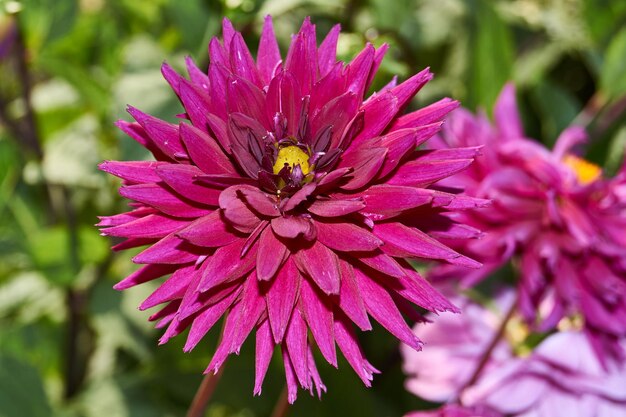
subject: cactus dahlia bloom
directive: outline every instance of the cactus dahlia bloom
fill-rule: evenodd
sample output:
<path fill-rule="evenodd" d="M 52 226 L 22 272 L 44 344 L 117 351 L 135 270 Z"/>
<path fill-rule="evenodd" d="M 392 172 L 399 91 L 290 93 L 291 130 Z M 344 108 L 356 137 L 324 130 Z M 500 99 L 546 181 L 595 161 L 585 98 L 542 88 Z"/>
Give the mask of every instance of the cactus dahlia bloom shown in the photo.
<path fill-rule="evenodd" d="M 162 72 L 185 108 L 183 123 L 170 124 L 130 107 L 135 123 L 118 122 L 121 129 L 152 152 L 156 161 L 104 162 L 101 169 L 123 179 L 120 195 L 134 201 L 130 212 L 101 219 L 103 235 L 128 238 L 115 249 L 150 245 L 132 260 L 144 266 L 115 286 L 118 290 L 171 274 L 141 305 L 141 309 L 164 305 L 150 319 L 159 320 L 157 327 L 166 328 L 161 343 L 189 328 L 185 350 L 191 350 L 223 315 L 225 319 L 222 339 L 206 371 L 216 372 L 230 353 L 237 353 L 251 331 L 256 332 L 256 378 L 254 392 L 258 394 L 276 344 L 281 347 L 291 402 L 296 398 L 297 385 L 319 393 L 325 389 L 316 370 L 311 348 L 315 343 L 328 363 L 337 366 L 335 343 L 367 386 L 376 370 L 363 356 L 352 327 L 371 330 L 370 316 L 399 339 L 418 350 L 421 344 L 404 321 L 401 313 L 417 315 L 411 304 L 433 311 L 455 310 L 454 306 L 428 284 L 405 260 L 411 258 L 437 259 L 471 268 L 480 265 L 438 242 L 440 235 L 466 237 L 469 233 L 450 219 L 450 211 L 483 205 L 485 201 L 444 193 L 428 186 L 470 165 L 477 148 L 417 152 L 415 148 L 439 130 L 443 118 L 457 103 L 446 99 L 418 111 L 400 115 L 411 99 L 432 76 L 427 69 L 396 86 L 394 82 L 367 98 L 363 99 L 387 48 L 368 45 L 347 65 L 336 60 L 335 51 L 340 27 L 335 26 L 317 48 L 315 28 L 307 18 L 282 60 L 269 16 L 263 28 L 256 61 L 229 21 L 224 20 L 222 41 L 214 37 L 209 44 L 210 64 L 206 75 L 188 59 L 189 79 L 179 76 L 165 63 Z"/>
<path fill-rule="evenodd" d="M 451 184 L 463 186 L 469 195 L 494 199 L 493 207 L 480 211 L 471 210 L 461 214 L 458 221 L 485 231 L 487 236 L 480 240 L 453 243 L 455 249 L 484 263 L 485 267 L 469 274 L 453 266 L 438 267 L 433 276 L 457 276 L 468 286 L 473 285 L 510 260 L 515 259 L 519 272 L 520 310 L 529 323 L 539 323 L 539 330 L 551 330 L 565 317 L 573 315 L 583 319 L 585 329 L 598 353 L 620 356 L 624 354 L 617 344 L 617 340 L 626 335 L 626 236 L 623 232 L 626 226 L 626 170 L 624 166 L 615 178 L 604 178 L 600 168 L 574 155 L 573 148 L 587 139 L 581 127 L 570 127 L 560 135 L 552 152 L 536 141 L 524 138 L 512 86 L 506 86 L 494 109 L 494 126 L 483 116 L 475 116 L 463 110 L 454 113 L 440 136 L 429 143 L 441 148 L 485 145 L 483 154 L 470 169 L 455 176 Z"/>

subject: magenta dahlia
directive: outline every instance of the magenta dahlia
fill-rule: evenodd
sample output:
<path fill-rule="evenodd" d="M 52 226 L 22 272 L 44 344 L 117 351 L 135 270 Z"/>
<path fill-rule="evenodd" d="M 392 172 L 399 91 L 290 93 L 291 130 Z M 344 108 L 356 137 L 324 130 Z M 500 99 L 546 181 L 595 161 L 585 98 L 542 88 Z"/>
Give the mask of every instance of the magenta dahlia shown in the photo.
<path fill-rule="evenodd" d="M 475 116 L 464 110 L 454 112 L 438 139 L 429 142 L 440 148 L 484 145 L 483 155 L 468 169 L 448 181 L 444 179 L 440 185 L 462 186 L 469 195 L 494 200 L 492 207 L 482 210 L 470 210 L 458 215 L 457 220 L 486 232 L 484 239 L 450 242 L 455 249 L 484 263 L 485 268 L 468 273 L 453 266 L 438 267 L 433 276 L 457 277 L 467 286 L 473 285 L 512 259 L 519 273 L 520 310 L 529 323 L 539 324 L 538 330 L 551 330 L 566 316 L 578 315 L 583 318 L 585 328 L 599 354 L 621 355 L 617 340 L 626 335 L 626 234 L 626 168 L 613 178 L 604 177 L 600 168 L 580 158 L 573 149 L 587 139 L 582 128 L 575 126 L 563 131 L 552 152 L 536 141 L 525 138 L 516 104 L 514 88 L 509 84 L 502 92 L 494 110 L 494 125 L 483 115 Z"/>
<path fill-rule="evenodd" d="M 282 60 L 269 16 L 262 32 L 256 61 L 229 21 L 224 19 L 222 40 L 214 38 L 210 41 L 208 75 L 187 60 L 189 79 L 183 78 L 164 63 L 162 72 L 184 107 L 183 123 L 171 124 L 129 107 L 135 123 L 119 122 L 119 128 L 151 151 L 157 161 L 103 162 L 101 169 L 123 179 L 120 195 L 134 201 L 130 212 L 101 219 L 104 235 L 128 238 L 115 249 L 150 245 L 132 260 L 144 266 L 115 286 L 119 290 L 171 274 L 139 308 L 163 307 L 150 318 L 166 329 L 161 344 L 189 327 L 185 351 L 191 350 L 221 317 L 225 317 L 222 339 L 206 371 L 217 371 L 230 353 L 238 353 L 249 333 L 256 331 L 256 376 L 254 392 L 258 394 L 276 344 L 281 346 L 290 402 L 296 399 L 297 386 L 320 392 L 324 390 L 310 348 L 315 344 L 329 363 L 337 367 L 336 344 L 367 387 L 377 370 L 364 358 L 353 329 L 371 330 L 369 315 L 400 340 L 418 350 L 421 344 L 406 324 L 401 314 L 418 314 L 412 304 L 431 311 L 455 310 L 454 306 L 428 284 L 405 259 L 414 258 L 437 259 L 469 267 L 481 265 L 439 243 L 439 236 L 467 237 L 467 230 L 456 224 L 448 215 L 455 210 L 482 205 L 486 202 L 430 189 L 430 185 L 470 165 L 477 148 L 447 150 L 434 153 L 415 149 L 439 130 L 444 116 L 458 104 L 448 98 L 420 110 L 401 115 L 412 98 L 433 76 L 427 69 L 396 86 L 394 82 L 363 100 L 387 48 L 368 45 L 348 65 L 335 59 L 339 27 L 335 26 L 317 48 L 315 26 L 307 19 L 292 40 L 286 58 Z M 431 219 L 424 227 L 415 219 Z"/>

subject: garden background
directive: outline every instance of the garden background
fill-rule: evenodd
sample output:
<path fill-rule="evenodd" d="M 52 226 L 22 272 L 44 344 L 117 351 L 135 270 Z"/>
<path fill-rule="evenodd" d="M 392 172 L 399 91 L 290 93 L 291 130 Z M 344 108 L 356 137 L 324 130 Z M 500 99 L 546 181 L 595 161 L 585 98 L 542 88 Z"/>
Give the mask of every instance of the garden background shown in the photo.
<path fill-rule="evenodd" d="M 0 417 L 64 416 L 68 417 L 181 416 L 189 406 L 217 340 L 215 330 L 191 353 L 182 353 L 183 336 L 157 347 L 159 334 L 136 307 L 156 286 L 148 284 L 118 293 L 111 286 L 135 269 L 128 254 L 110 252 L 111 242 L 93 226 L 99 216 L 122 212 L 125 205 L 117 193 L 118 181 L 97 170 L 97 164 L 105 159 L 128 160 L 147 158 L 147 152 L 113 126 L 117 119 L 131 120 L 124 110 L 127 104 L 172 122 L 182 108 L 159 72 L 163 59 L 179 70 L 184 67 L 184 57 L 190 55 L 201 68 L 206 68 L 208 39 L 219 35 L 221 19 L 228 16 L 255 51 L 264 15 L 271 14 L 283 52 L 305 16 L 310 16 L 322 36 L 338 21 L 343 26 L 338 49 L 339 57 L 349 61 L 365 42 L 391 44 L 373 88 L 381 87 L 395 74 L 402 80 L 429 65 L 436 78 L 421 91 L 412 106 L 419 107 L 446 96 L 460 100 L 465 107 L 490 109 L 505 81 L 515 81 L 527 133 L 550 146 L 562 130 L 573 122 L 587 127 L 591 138 L 589 158 L 611 174 L 621 164 L 626 138 L 626 2 L 606 0 L 267 0 L 184 1 L 164 0 L 29 0 L 0 2 Z M 373 388 L 366 389 L 343 360 L 339 372 L 324 364 L 320 371 L 329 391 L 321 401 L 302 394 L 289 413 L 294 416 L 398 416 L 426 405 L 404 389 L 397 341 L 376 325 L 374 331 L 360 336 L 367 358 L 383 372 L 374 379 Z M 269 416 L 284 386 L 282 363 L 275 354 L 261 397 L 252 397 L 254 343 L 247 342 L 240 356 L 229 359 L 206 416 Z"/>

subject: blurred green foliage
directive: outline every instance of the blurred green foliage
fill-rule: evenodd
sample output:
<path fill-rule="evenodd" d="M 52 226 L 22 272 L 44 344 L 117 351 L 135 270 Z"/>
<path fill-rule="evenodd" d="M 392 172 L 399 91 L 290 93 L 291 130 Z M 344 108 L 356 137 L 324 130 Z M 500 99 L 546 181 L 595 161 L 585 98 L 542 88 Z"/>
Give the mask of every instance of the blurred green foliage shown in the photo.
<path fill-rule="evenodd" d="M 447 95 L 460 100 L 466 107 L 490 109 L 502 85 L 509 79 L 517 84 L 528 134 L 551 145 L 561 130 L 572 123 L 586 124 L 591 135 L 590 158 L 613 172 L 620 163 L 626 141 L 625 107 L 626 81 L 626 2 L 606 0 L 266 0 L 181 1 L 169 0 L 0 0 L 0 107 L 2 124 L 0 130 L 0 417 L 71 416 L 184 416 L 217 340 L 213 333 L 190 354 L 182 353 L 182 337 L 157 348 L 158 334 L 135 307 L 154 289 L 149 284 L 119 294 L 110 287 L 134 269 L 129 254 L 117 255 L 107 248 L 112 244 L 93 228 L 97 216 L 121 212 L 125 203 L 116 194 L 117 182 L 96 170 L 101 160 L 147 158 L 146 152 L 115 129 L 113 121 L 129 117 L 123 112 L 127 103 L 171 121 L 181 108 L 159 72 L 163 59 L 181 69 L 185 55 L 191 55 L 201 67 L 207 65 L 206 49 L 210 37 L 218 35 L 222 16 L 230 17 L 255 52 L 263 15 L 272 14 L 283 51 L 305 16 L 311 16 L 322 35 L 337 21 L 343 26 L 338 55 L 349 60 L 366 41 L 392 46 L 374 86 L 384 85 L 394 74 L 403 79 L 429 65 L 437 75 L 412 105 L 417 107 Z M 397 416 L 424 405 L 405 391 L 396 342 L 379 328 L 361 337 L 369 358 L 385 373 L 376 377 L 373 388 L 365 389 L 343 361 L 338 371 L 322 366 L 321 372 L 330 391 L 321 402 L 302 393 L 291 414 L 305 417 L 325 415 Z M 269 415 L 283 385 L 280 361 L 275 357 L 261 398 L 253 398 L 253 348 L 247 344 L 240 356 L 230 360 L 207 414 L 212 417 Z M 2 52 L 14 26 L 21 32 L 24 46 L 12 44 Z"/>

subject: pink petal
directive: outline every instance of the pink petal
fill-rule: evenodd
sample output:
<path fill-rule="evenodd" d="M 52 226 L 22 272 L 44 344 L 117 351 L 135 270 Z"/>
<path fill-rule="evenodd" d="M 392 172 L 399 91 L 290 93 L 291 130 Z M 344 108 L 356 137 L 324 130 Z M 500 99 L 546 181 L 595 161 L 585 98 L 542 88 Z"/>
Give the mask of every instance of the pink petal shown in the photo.
<path fill-rule="evenodd" d="M 340 261 L 341 272 L 342 276 L 339 298 L 339 306 L 348 317 L 362 330 L 366 331 L 372 329 L 371 323 L 369 321 L 363 300 L 355 278 L 353 268 L 348 262 Z"/>
<path fill-rule="evenodd" d="M 266 193 L 253 186 L 242 185 L 240 186 L 233 186 L 242 197 L 244 201 L 255 211 L 264 216 L 273 217 L 280 216 L 280 212 L 278 209 L 278 203 L 275 197 Z"/>
<path fill-rule="evenodd" d="M 184 79 L 181 79 L 179 86 L 180 91 L 179 96 L 187 114 L 194 126 L 203 131 L 207 132 L 209 127 L 209 121 L 207 115 L 210 106 L 209 102 L 210 98 L 206 91 L 200 89 L 190 82 Z"/>
<path fill-rule="evenodd" d="M 367 82 L 369 78 L 370 72 L 374 59 L 375 49 L 369 42 L 364 49 L 347 65 L 345 71 L 347 74 L 347 90 L 352 92 L 360 99 L 362 99 L 364 95 Z"/>
<path fill-rule="evenodd" d="M 210 80 L 207 74 L 203 71 L 199 69 L 191 57 L 185 57 L 186 68 L 192 82 L 198 86 L 202 87 L 202 89 L 208 92 L 210 89 Z"/>
<path fill-rule="evenodd" d="M 399 167 L 395 174 L 389 178 L 386 182 L 391 185 L 418 187 L 424 187 L 429 185 L 442 179 L 464 170 L 473 162 L 473 159 L 465 159 L 441 161 L 424 161 L 418 158 L 417 160 L 408 162 Z"/>
<path fill-rule="evenodd" d="M 197 184 L 194 180 L 196 175 L 201 175 L 202 171 L 195 167 L 190 165 L 174 164 L 161 165 L 157 168 L 157 172 L 161 179 L 176 192 L 192 201 L 212 206 L 218 206 L 218 198 L 220 194 L 220 190 L 206 186 Z"/>
<path fill-rule="evenodd" d="M 286 383 L 288 395 L 288 403 L 293 404 L 297 398 L 298 385 L 296 380 L 296 376 L 289 354 L 285 345 L 283 344 L 281 351 L 283 359 L 285 370 Z"/>
<path fill-rule="evenodd" d="M 113 288 L 116 290 L 124 290 L 146 282 L 151 281 L 164 275 L 171 273 L 180 268 L 180 265 L 171 265 L 149 264 L 140 268 L 118 283 Z"/>
<path fill-rule="evenodd" d="M 267 116 L 270 120 L 274 120 L 276 113 L 281 113 L 287 121 L 286 134 L 295 135 L 298 125 L 301 109 L 301 97 L 300 88 L 292 73 L 288 71 L 283 71 L 272 79 L 269 85 L 266 97 L 266 106 Z"/>
<path fill-rule="evenodd" d="M 258 327 L 256 332 L 255 369 L 255 378 L 254 395 L 261 395 L 262 385 L 274 351 L 274 345 L 268 320 L 264 320 Z"/>
<path fill-rule="evenodd" d="M 123 179 L 128 183 L 153 183 L 161 181 L 160 177 L 156 174 L 156 168 L 160 165 L 168 163 L 155 161 L 130 161 L 126 162 L 112 161 L 104 161 L 97 167 L 101 170 Z"/>
<path fill-rule="evenodd" d="M 389 131 L 393 131 L 406 128 L 414 128 L 441 121 L 446 115 L 459 106 L 459 102 L 452 100 L 448 98 L 444 98 L 437 102 L 411 113 L 402 116 L 395 120 L 390 126 Z"/>
<path fill-rule="evenodd" d="M 432 191 L 407 187 L 388 185 L 375 185 L 356 195 L 365 201 L 366 207 L 361 212 L 376 221 L 390 218 L 398 215 L 407 210 L 412 209 L 430 203 L 432 199 Z"/>
<path fill-rule="evenodd" d="M 208 307 L 197 315 L 193 320 L 183 351 L 188 352 L 194 349 L 195 347 L 206 334 L 233 304 L 240 292 L 239 290 L 235 290 L 218 302 Z"/>
<path fill-rule="evenodd" d="M 495 104 L 493 114 L 495 124 L 499 131 L 502 139 L 517 138 L 525 137 L 520 117 L 519 111 L 517 107 L 515 93 L 515 86 L 511 83 L 507 83 L 502 89 Z"/>
<path fill-rule="evenodd" d="M 404 275 L 404 272 L 398 263 L 391 257 L 387 255 L 380 250 L 376 250 L 374 253 L 359 254 L 357 259 L 364 264 L 373 269 L 382 273 L 396 278 Z"/>
<path fill-rule="evenodd" d="M 272 19 L 270 15 L 266 15 L 265 18 L 262 33 L 260 38 L 257 56 L 257 65 L 263 84 L 268 85 L 273 75 L 274 68 L 277 66 L 281 59 L 280 52 L 273 28 Z"/>
<path fill-rule="evenodd" d="M 317 198 L 307 209 L 309 212 L 322 217 L 341 217 L 359 211 L 365 207 L 364 199 L 330 199 L 324 200 Z"/>
<path fill-rule="evenodd" d="M 289 257 L 273 281 L 265 296 L 266 300 L 268 314 L 275 343 L 278 344 L 282 342 L 289 321 L 300 290 L 300 284 L 301 280 L 300 275 L 292 259 Z"/>
<path fill-rule="evenodd" d="M 334 332 L 337 344 L 348 362 L 365 385 L 367 387 L 371 387 L 371 382 L 374 373 L 379 373 L 364 357 L 350 324 L 344 319 L 340 317 L 334 322 Z"/>
<path fill-rule="evenodd" d="M 313 224 L 310 219 L 300 216 L 282 216 L 271 219 L 271 224 L 272 228 L 277 235 L 285 238 L 292 239 L 297 238 L 300 234 L 308 240 L 314 236 L 316 232 Z"/>
<path fill-rule="evenodd" d="M 267 118 L 265 110 L 265 95 L 258 87 L 247 80 L 239 77 L 231 76 L 227 85 L 227 103 L 229 113 L 238 112 L 246 115 L 256 120 L 263 125 L 267 130 L 273 126 L 270 123 L 271 118 Z"/>
<path fill-rule="evenodd" d="M 249 50 L 245 43 L 241 34 L 237 32 L 234 35 L 230 44 L 230 60 L 233 73 L 259 87 L 262 87 L 260 76 L 255 63 Z"/>
<path fill-rule="evenodd" d="M 154 145 L 162 152 L 169 157 L 173 159 L 175 154 L 186 154 L 179 137 L 178 126 L 166 122 L 144 113 L 133 107 L 129 106 L 127 110 L 143 128 Z"/>
<path fill-rule="evenodd" d="M 443 259 L 453 264 L 457 264 L 465 266 L 479 268 L 481 264 L 466 257 L 453 250 L 417 229 L 408 227 L 400 223 L 385 223 L 376 225 L 373 232 L 377 236 L 385 242 L 383 249 L 387 254 L 397 257 L 418 257 L 428 259 Z"/>
<path fill-rule="evenodd" d="M 316 190 L 317 184 L 313 182 L 306 184 L 297 191 L 288 199 L 282 201 L 286 201 L 285 205 L 281 205 L 281 209 L 286 212 L 292 210 L 297 207 L 301 203 L 307 201 L 308 197 Z"/>
<path fill-rule="evenodd" d="M 299 269 L 303 272 L 309 275 L 322 291 L 327 294 L 338 294 L 340 286 L 340 277 L 339 262 L 337 256 L 334 252 L 318 241 L 315 241 L 311 247 L 299 250 L 295 255 L 295 260 Z"/>
<path fill-rule="evenodd" d="M 259 280 L 267 281 L 274 277 L 274 276 L 289 255 L 288 249 L 281 241 L 277 239 L 271 227 L 266 227 L 260 236 L 256 261 L 256 272 Z"/>
<path fill-rule="evenodd" d="M 204 292 L 225 282 L 229 282 L 245 275 L 255 266 L 256 245 L 253 252 L 249 253 L 245 256 L 241 256 L 242 249 L 245 241 L 241 239 L 232 244 L 217 249 L 214 254 L 205 261 L 205 269 L 202 275 L 202 279 L 198 287 L 198 291 Z"/>
<path fill-rule="evenodd" d="M 395 169 L 401 161 L 404 158 L 415 150 L 415 148 L 438 132 L 441 127 L 441 123 L 435 123 L 418 128 L 412 129 L 400 129 L 381 137 L 380 144 L 389 149 L 386 159 L 378 177 L 384 177 Z"/>
<path fill-rule="evenodd" d="M 195 261 L 199 255 L 192 252 L 193 248 L 183 240 L 173 235 L 169 235 L 143 251 L 133 258 L 133 262 L 143 264 L 155 263 L 164 264 L 182 264 Z"/>
<path fill-rule="evenodd" d="M 336 61 L 336 50 L 340 29 L 340 24 L 335 24 L 320 45 L 318 52 L 318 57 L 319 71 L 322 77 L 328 73 Z"/>
<path fill-rule="evenodd" d="M 157 161 L 170 161 L 174 159 L 173 157 L 174 153 L 171 156 L 161 150 L 148 135 L 142 126 L 138 123 L 131 123 L 121 120 L 114 123 L 118 128 L 151 152 Z"/>
<path fill-rule="evenodd" d="M 363 128 L 357 136 L 352 141 L 351 146 L 357 146 L 367 139 L 380 135 L 391 121 L 393 120 L 399 110 L 398 104 L 398 99 L 389 90 L 367 101 L 361 108 L 364 112 L 364 124 Z"/>
<path fill-rule="evenodd" d="M 242 296 L 239 304 L 232 309 L 232 314 L 238 315 L 237 324 L 235 328 L 235 333 L 229 351 L 238 355 L 243 344 L 248 336 L 255 327 L 263 312 L 265 312 L 265 304 L 264 299 L 259 292 L 259 284 L 254 272 L 246 279 L 243 287 Z"/>
<path fill-rule="evenodd" d="M 204 173 L 220 175 L 224 174 L 231 175 L 237 175 L 236 171 L 229 159 L 216 141 L 206 133 L 192 126 L 182 123 L 179 127 L 181 137 L 193 161 Z"/>
<path fill-rule="evenodd" d="M 368 313 L 398 339 L 417 350 L 421 350 L 422 343 L 413 333 L 407 325 L 388 292 L 377 283 L 357 269 L 355 272 L 355 276 L 363 297 Z"/>
<path fill-rule="evenodd" d="M 220 207 L 223 211 L 224 216 L 231 225 L 236 229 L 244 233 L 251 233 L 261 221 L 255 213 L 249 209 L 245 203 L 238 196 L 239 186 L 232 186 L 221 192 L 219 196 L 219 203 Z"/>
<path fill-rule="evenodd" d="M 155 238 L 160 239 L 181 228 L 189 224 L 188 220 L 182 220 L 174 219 L 158 214 L 151 214 L 146 216 L 119 226 L 112 227 L 102 230 L 102 235 L 122 237 L 149 238 Z"/>
<path fill-rule="evenodd" d="M 309 388 L 309 376 L 307 363 L 308 359 L 307 327 L 298 309 L 294 309 L 287 331 L 284 344 L 289 355 L 293 369 L 300 384 L 304 388 Z"/>
<path fill-rule="evenodd" d="M 317 292 L 306 279 L 301 281 L 301 290 L 299 300 L 303 315 L 324 358 L 332 365 L 337 367 L 337 360 L 334 342 L 333 327 L 333 316 L 332 307 L 326 302 L 325 297 Z"/>
<path fill-rule="evenodd" d="M 365 252 L 374 250 L 381 246 L 383 242 L 367 230 L 352 223 L 338 223 L 340 222 L 327 223 L 316 221 L 315 226 L 317 230 L 317 239 L 326 246 L 334 250 L 345 252 L 357 251 L 358 252 Z"/>
<path fill-rule="evenodd" d="M 185 228 L 177 232 L 176 235 L 183 239 L 188 241 L 193 244 L 205 247 L 219 247 L 228 245 L 244 237 L 222 220 L 222 214 L 218 209 L 208 215 L 199 218 L 191 223 Z"/>
<path fill-rule="evenodd" d="M 353 167 L 353 175 L 351 179 L 341 186 L 342 189 L 349 190 L 356 190 L 370 183 L 376 176 L 383 164 L 388 151 L 388 148 L 361 148 L 354 152 L 347 151 L 342 156 L 338 167 Z"/>

